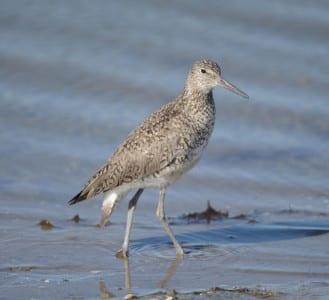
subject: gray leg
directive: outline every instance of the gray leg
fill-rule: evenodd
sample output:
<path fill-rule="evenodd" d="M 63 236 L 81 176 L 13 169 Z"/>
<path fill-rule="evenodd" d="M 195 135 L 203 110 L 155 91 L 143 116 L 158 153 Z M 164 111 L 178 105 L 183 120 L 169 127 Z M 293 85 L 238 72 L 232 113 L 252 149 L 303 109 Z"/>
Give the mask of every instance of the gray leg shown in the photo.
<path fill-rule="evenodd" d="M 102 214 L 100 222 L 98 225 L 100 227 L 104 227 L 116 206 L 117 206 L 126 195 L 129 191 L 120 192 L 120 193 L 113 191 L 109 191 L 105 193 L 105 195 L 102 207 Z"/>
<path fill-rule="evenodd" d="M 164 202 L 165 192 L 165 188 L 161 188 L 160 191 L 159 203 L 158 204 L 157 211 L 156 213 L 162 224 L 167 233 L 168 234 L 176 249 L 177 255 L 179 256 L 183 256 L 184 254 L 184 252 L 182 248 L 176 239 L 166 220 L 164 208 Z"/>
<path fill-rule="evenodd" d="M 137 202 L 144 189 L 138 189 L 138 190 L 130 201 L 128 205 L 128 210 L 126 228 L 124 240 L 122 247 L 122 249 L 115 255 L 119 258 L 124 258 L 128 257 L 128 251 L 130 234 L 132 223 L 133 218 L 133 214 L 136 208 Z"/>

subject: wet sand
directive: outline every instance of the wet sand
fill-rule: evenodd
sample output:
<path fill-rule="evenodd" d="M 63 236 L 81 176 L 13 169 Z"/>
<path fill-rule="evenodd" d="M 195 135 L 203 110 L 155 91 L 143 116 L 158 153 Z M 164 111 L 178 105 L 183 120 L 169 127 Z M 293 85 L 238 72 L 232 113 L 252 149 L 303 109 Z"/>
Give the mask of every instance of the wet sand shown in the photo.
<path fill-rule="evenodd" d="M 187 3 L 168 2 L 128 1 L 112 3 L 106 1 L 84 2 L 47 1 L 37 2 L 2 1 L 0 13 L 0 175 L 0 299 L 121 299 L 129 294 L 145 299 L 257 299 L 327 299 L 329 292 L 329 249 L 328 245 L 329 215 L 329 179 L 328 33 L 329 26 L 327 1 L 266 2 L 262 1 L 201 2 L 192 0 Z M 183 259 L 176 259 L 174 249 L 155 215 L 158 191 L 147 190 L 139 201 L 134 220 L 129 261 L 118 260 L 114 255 L 121 246 L 124 233 L 128 199 L 124 200 L 111 217 L 111 223 L 105 228 L 97 228 L 101 211 L 101 198 L 70 207 L 66 202 L 80 190 L 82 184 L 103 164 L 116 147 L 143 118 L 180 93 L 190 65 L 199 58 L 209 58 L 221 63 L 225 77 L 250 95 L 250 101 L 244 101 L 219 88 L 214 92 L 217 108 L 216 125 L 206 153 L 200 162 L 190 173 L 167 190 L 166 211 L 174 233 L 187 253 Z M 225 214 L 215 220 L 186 218 L 207 209 L 207 202 Z"/>
<path fill-rule="evenodd" d="M 180 218 L 170 220 L 171 225 L 186 252 L 186 256 L 182 259 L 176 258 L 174 249 L 154 217 L 151 223 L 143 212 L 136 217 L 129 261 L 115 259 L 115 253 L 120 247 L 125 222 L 113 222 L 105 228 L 97 228 L 90 218 L 81 217 L 79 224 L 68 218 L 54 217 L 50 220 L 54 227 L 49 230 L 42 228 L 35 217 L 1 214 L 2 235 L 6 243 L 1 244 L 1 253 L 6 253 L 6 261 L 0 269 L 2 280 L 1 292 L 13 299 L 46 298 L 51 294 L 57 299 L 97 298 L 106 292 L 120 299 L 131 293 L 144 299 L 165 299 L 164 295 L 170 296 L 175 290 L 178 294 L 176 299 L 198 299 L 198 294 L 229 298 L 253 299 L 256 294 L 272 295 L 281 299 L 289 299 L 293 296 L 318 297 L 326 297 L 328 290 L 328 248 L 323 246 L 327 244 L 328 232 L 328 215 L 300 212 L 286 213 L 278 211 L 276 215 L 268 212 L 256 212 L 244 219 L 235 217 L 209 222 L 193 221 Z M 266 221 L 272 219 L 281 220 L 276 222 Z M 247 222 L 251 217 L 255 222 Z"/>

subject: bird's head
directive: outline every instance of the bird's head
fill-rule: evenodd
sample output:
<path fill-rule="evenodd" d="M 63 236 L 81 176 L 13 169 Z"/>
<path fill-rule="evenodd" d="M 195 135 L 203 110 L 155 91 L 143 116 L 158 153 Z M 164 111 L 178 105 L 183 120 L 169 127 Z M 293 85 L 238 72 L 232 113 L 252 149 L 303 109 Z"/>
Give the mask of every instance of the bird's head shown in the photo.
<path fill-rule="evenodd" d="M 189 72 L 188 77 L 185 88 L 190 91 L 196 91 L 205 93 L 209 93 L 215 86 L 220 86 L 229 90 L 245 98 L 249 98 L 249 96 L 245 93 L 226 80 L 222 77 L 221 72 L 220 66 L 216 63 L 210 60 L 202 60 L 194 63 Z"/>

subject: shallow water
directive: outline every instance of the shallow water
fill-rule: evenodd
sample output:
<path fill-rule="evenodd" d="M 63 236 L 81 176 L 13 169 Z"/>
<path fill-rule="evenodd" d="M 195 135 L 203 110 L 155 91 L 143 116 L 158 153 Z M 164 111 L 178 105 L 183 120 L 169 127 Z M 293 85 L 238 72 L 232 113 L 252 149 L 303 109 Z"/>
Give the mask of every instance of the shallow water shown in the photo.
<path fill-rule="evenodd" d="M 105 1 L 35 2 L 2 1 L 0 13 L 0 189 L 0 236 L 0 299 L 36 299 L 99 298 L 104 289 L 119 298 L 130 292 L 143 297 L 157 291 L 176 289 L 180 293 L 205 290 L 215 287 L 260 287 L 277 292 L 280 298 L 298 297 L 324 299 L 329 292 L 329 249 L 328 245 L 329 215 L 329 78 L 328 45 L 329 25 L 327 1 L 289 1 L 266 2 L 262 1 L 208 1 L 206 6 L 199 1 L 175 2 L 122 1 L 114 3 Z M 209 58 L 221 62 L 224 77 L 249 94 L 249 102 L 221 89 L 214 90 L 217 108 L 217 120 L 214 132 L 204 157 L 194 169 L 167 191 L 166 210 L 176 236 L 188 253 L 183 260 L 175 260 L 175 253 L 155 215 L 158 191 L 145 191 L 138 204 L 133 227 L 129 265 L 115 258 L 114 254 L 121 246 L 125 224 L 127 200 L 116 210 L 108 227 L 100 229 L 93 226 L 99 221 L 101 199 L 69 207 L 67 202 L 106 160 L 116 147 L 142 119 L 181 92 L 189 66 L 199 58 Z M 228 210 L 231 217 L 245 213 L 246 219 L 229 218 L 222 221 L 189 223 L 179 218 L 182 214 L 205 209 L 208 199 L 216 209 Z M 49 219 L 55 227 L 49 231 L 43 231 L 38 224 L 42 219 Z M 77 225 L 70 218 L 79 213 L 81 220 Z"/>

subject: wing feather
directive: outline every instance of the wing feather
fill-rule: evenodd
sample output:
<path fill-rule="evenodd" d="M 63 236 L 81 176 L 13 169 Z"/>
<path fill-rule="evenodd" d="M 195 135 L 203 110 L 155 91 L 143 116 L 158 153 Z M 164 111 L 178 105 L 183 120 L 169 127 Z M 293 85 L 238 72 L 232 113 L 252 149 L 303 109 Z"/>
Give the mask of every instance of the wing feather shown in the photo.
<path fill-rule="evenodd" d="M 90 179 L 81 192 L 70 201 L 70 205 L 85 199 L 90 199 L 98 194 L 112 189 L 124 183 L 128 183 L 142 178 L 158 172 L 172 164 L 177 158 L 185 155 L 183 149 L 184 138 L 180 133 L 179 127 L 184 125 L 181 122 L 182 118 L 176 118 L 180 111 L 174 107 L 174 102 L 171 102 L 152 114 L 133 131 L 129 135 L 125 141 L 117 149 L 107 163 L 96 172 L 94 176 Z"/>

